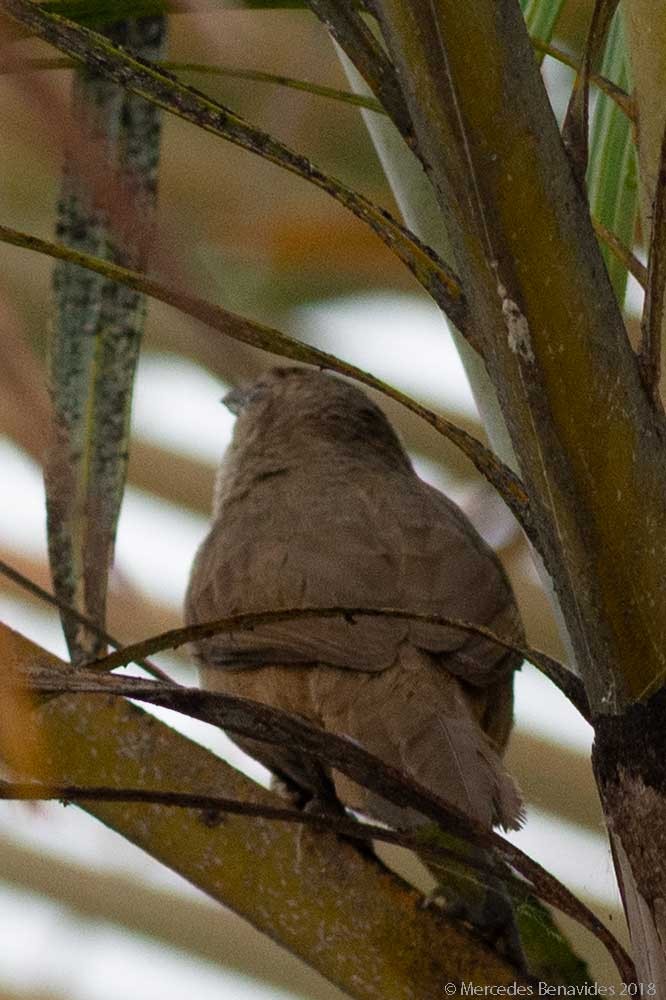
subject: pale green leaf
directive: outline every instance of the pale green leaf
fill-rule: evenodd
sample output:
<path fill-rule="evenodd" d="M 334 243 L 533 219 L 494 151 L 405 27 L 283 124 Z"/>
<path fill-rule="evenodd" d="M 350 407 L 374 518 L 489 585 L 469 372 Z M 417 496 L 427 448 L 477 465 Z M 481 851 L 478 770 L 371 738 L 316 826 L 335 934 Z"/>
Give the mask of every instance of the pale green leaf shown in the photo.
<path fill-rule="evenodd" d="M 521 0 L 521 5 L 530 36 L 546 43 L 550 41 L 553 35 L 559 16 L 564 5 L 564 0 Z M 541 63 L 544 57 L 543 53 L 536 51 L 537 62 Z"/>
<path fill-rule="evenodd" d="M 591 214 L 613 233 L 624 246 L 632 249 L 638 202 L 637 165 L 631 123 L 611 99 L 600 93 L 593 115 L 587 180 Z M 627 91 L 629 83 L 622 16 L 616 15 L 611 26 L 600 72 Z M 619 302 L 624 303 L 628 272 L 616 257 L 602 244 L 602 250 L 608 271 Z"/>

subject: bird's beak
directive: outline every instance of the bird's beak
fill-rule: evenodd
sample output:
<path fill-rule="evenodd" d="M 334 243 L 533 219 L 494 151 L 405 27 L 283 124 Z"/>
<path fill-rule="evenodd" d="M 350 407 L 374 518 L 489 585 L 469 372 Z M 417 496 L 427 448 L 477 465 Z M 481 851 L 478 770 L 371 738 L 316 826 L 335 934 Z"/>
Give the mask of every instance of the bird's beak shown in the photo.
<path fill-rule="evenodd" d="M 231 413 L 237 416 L 247 401 L 245 388 L 236 387 L 226 394 L 221 401 Z"/>

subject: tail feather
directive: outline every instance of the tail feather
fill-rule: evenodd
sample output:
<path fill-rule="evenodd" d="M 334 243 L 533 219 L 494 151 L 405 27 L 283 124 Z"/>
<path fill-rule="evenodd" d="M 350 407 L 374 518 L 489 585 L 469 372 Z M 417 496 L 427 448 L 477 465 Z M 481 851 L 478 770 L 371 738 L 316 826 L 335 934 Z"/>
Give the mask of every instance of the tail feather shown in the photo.
<path fill-rule="evenodd" d="M 509 830 L 519 827 L 522 816 L 521 800 L 516 786 L 505 770 L 500 757 L 478 722 L 458 679 L 449 674 L 428 654 L 406 645 L 397 664 L 382 673 L 360 675 L 350 671 L 322 672 L 316 683 L 318 708 L 325 728 L 348 736 L 391 765 L 399 767 L 427 788 L 488 828 L 497 823 Z M 355 788 L 353 794 L 343 776 L 335 776 L 341 801 L 392 826 L 417 826 L 423 822 L 423 817 L 398 808 L 366 791 Z"/>

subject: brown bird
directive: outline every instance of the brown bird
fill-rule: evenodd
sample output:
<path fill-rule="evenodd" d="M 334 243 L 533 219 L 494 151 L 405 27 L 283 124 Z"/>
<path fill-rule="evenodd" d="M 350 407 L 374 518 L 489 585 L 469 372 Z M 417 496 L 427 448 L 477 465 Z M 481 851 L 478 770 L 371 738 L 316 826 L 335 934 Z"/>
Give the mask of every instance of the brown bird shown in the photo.
<path fill-rule="evenodd" d="M 233 438 L 218 473 L 212 527 L 195 558 L 186 600 L 186 622 L 195 623 L 243 612 L 312 606 L 383 607 L 445 616 L 485 625 L 505 637 L 522 640 L 522 626 L 510 587 L 499 561 L 457 506 L 417 476 L 398 438 L 382 411 L 356 387 L 335 377 L 306 369 L 278 368 L 224 399 L 237 418 Z M 521 657 L 479 636 L 451 628 L 388 618 L 366 618 L 348 622 L 341 617 L 276 623 L 200 641 L 194 649 L 204 687 L 254 699 L 309 719 L 324 729 L 351 738 L 388 763 L 398 767 L 482 824 L 517 828 L 522 812 L 520 796 L 500 760 L 512 726 L 512 683 Z M 416 826 L 424 817 L 392 805 L 338 773 L 324 774 L 320 765 L 283 748 L 238 738 L 237 743 L 306 799 L 327 800 L 333 791 L 342 804 L 395 827 Z"/>

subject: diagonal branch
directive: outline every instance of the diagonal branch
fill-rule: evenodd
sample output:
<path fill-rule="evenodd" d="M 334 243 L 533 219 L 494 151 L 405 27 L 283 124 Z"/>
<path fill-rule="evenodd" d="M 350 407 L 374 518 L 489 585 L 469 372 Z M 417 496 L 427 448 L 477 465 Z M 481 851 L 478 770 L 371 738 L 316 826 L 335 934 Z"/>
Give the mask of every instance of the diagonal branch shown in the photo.
<path fill-rule="evenodd" d="M 22 783 L 0 780 L 0 801 L 60 801 L 64 803 L 92 801 L 155 804 L 203 811 L 212 826 L 221 814 L 241 815 L 310 827 L 362 842 L 376 841 L 402 847 L 418 854 L 420 858 L 439 863 L 449 861 L 460 863 L 473 870 L 499 877 L 517 902 L 526 902 L 531 895 L 541 896 L 539 873 L 535 864 L 532 882 L 517 878 L 505 865 L 493 864 L 491 860 L 446 846 L 436 838 L 418 831 L 391 829 L 347 816 L 239 800 L 223 796 L 157 789 L 100 786 L 52 785 L 34 782 Z M 566 913 L 576 919 L 576 915 L 566 909 L 568 889 L 553 877 L 560 886 Z M 553 898 L 552 887 L 546 886 L 544 899 Z"/>
<path fill-rule="evenodd" d="M 635 103 L 631 95 L 625 90 L 606 77 L 599 74 L 588 72 L 589 83 L 594 84 L 602 93 L 613 101 L 632 123 L 636 123 L 637 117 Z M 579 73 L 581 72 L 581 64 L 563 50 L 556 46 L 533 37 L 531 41 L 533 47 L 538 51 L 550 56 L 555 60 L 565 65 Z"/>
<path fill-rule="evenodd" d="M 509 983 L 516 979 L 515 969 L 434 908 L 420 909 L 421 895 L 365 853 L 330 835 L 299 839 L 285 824 L 227 814 L 224 822 L 211 826 L 200 811 L 91 801 L 79 803 L 84 809 L 250 922 L 360 1000 L 376 997 L 376 982 L 382 982 L 384 1000 L 398 1000 L 414 989 L 422 996 L 436 996 L 451 972 L 468 967 L 482 970 L 489 982 Z M 41 733 L 46 736 L 50 756 L 28 771 L 32 779 L 65 785 L 106 785 L 111 773 L 119 785 L 136 788 L 148 782 L 161 789 L 183 788 L 275 805 L 275 797 L 229 767 L 220 759 L 125 700 L 76 695 L 50 699 L 40 711 L 27 713 L 22 738 L 32 744 Z M 0 647 L 5 666 L 38 663 L 57 672 L 67 668 L 60 660 L 8 628 L 0 628 Z"/>
<path fill-rule="evenodd" d="M 463 294 L 459 281 L 435 253 L 385 211 L 354 190 L 328 175 L 307 158 L 246 121 L 230 109 L 183 83 L 168 73 L 112 45 L 104 36 L 48 12 L 29 0 L 1 0 L 0 9 L 43 39 L 106 77 L 154 104 L 299 176 L 329 194 L 371 228 L 408 268 L 459 329 L 469 334 Z"/>
<path fill-rule="evenodd" d="M 592 223 L 597 236 L 603 241 L 614 256 L 638 282 L 642 288 L 646 288 L 648 277 L 646 268 L 642 263 L 617 236 L 617 235 L 599 220 L 592 216 Z"/>
<path fill-rule="evenodd" d="M 309 607 L 240 614 L 209 622 L 173 629 L 133 644 L 116 652 L 87 663 L 85 667 L 99 671 L 110 671 L 151 654 L 223 633 L 244 630 L 250 631 L 263 624 L 300 619 L 343 617 L 352 623 L 356 617 L 390 617 L 396 619 L 457 628 L 462 631 L 481 636 L 494 642 L 503 648 L 517 653 L 540 669 L 568 698 L 586 720 L 590 721 L 590 712 L 584 688 L 579 678 L 558 661 L 543 652 L 500 636 L 484 626 L 444 616 L 438 616 L 388 608 L 356 608 L 335 606 L 326 608 Z"/>
<path fill-rule="evenodd" d="M 174 73 L 193 73 L 210 76 L 246 80 L 254 82 L 265 83 L 296 90 L 315 96 L 323 97 L 356 107 L 361 107 L 386 116 L 385 108 L 376 98 L 315 83 L 310 81 L 262 71 L 209 63 L 160 60 L 155 62 L 156 66 Z M 49 70 L 71 69 L 79 65 L 76 60 L 54 57 L 56 58 L 34 58 L 11 62 L 0 62 L 0 75 L 28 73 Z"/>
<path fill-rule="evenodd" d="M 637 365 L 589 217 L 589 209 L 567 159 L 516 0 L 478 0 L 472 5 L 441 0 L 416 5 L 406 0 L 375 0 L 393 60 L 410 82 L 405 92 L 419 140 L 430 162 L 439 206 L 448 219 L 454 263 L 465 285 L 468 307 L 478 329 L 488 333 L 483 352 L 488 372 L 501 394 L 502 406 L 539 528 L 541 553 L 554 581 L 575 652 L 595 713 L 615 712 L 655 681 L 666 660 L 666 592 L 661 571 L 651 552 L 657 527 L 665 524 L 666 472 L 663 460 L 663 429 L 639 382 Z M 469 56 L 470 37 L 488 40 L 482 69 Z M 640 579 L 642 600 L 626 601 Z"/>
<path fill-rule="evenodd" d="M 0 560 L 0 573 L 39 599 L 59 610 L 65 617 L 69 617 L 73 621 L 84 625 L 106 643 L 118 650 L 123 649 L 123 644 L 99 626 L 92 620 L 31 580 L 3 560 Z M 171 678 L 159 666 L 144 658 L 138 658 L 131 661 L 141 667 L 154 677 L 168 683 L 173 683 Z"/>
<path fill-rule="evenodd" d="M 455 836 L 495 851 L 533 884 L 541 897 L 572 916 L 603 942 L 616 963 L 625 982 L 635 981 L 635 973 L 631 961 L 621 946 L 603 924 L 578 901 L 574 895 L 538 864 L 498 834 L 491 832 L 405 774 L 370 754 L 361 746 L 335 734 L 321 730 L 304 720 L 258 702 L 195 688 L 173 687 L 134 678 L 120 678 L 113 675 L 99 676 L 83 670 L 60 670 L 35 666 L 0 678 L 2 689 L 14 688 L 19 680 L 27 684 L 34 693 L 45 695 L 69 693 L 113 695 L 117 697 L 127 697 L 180 712 L 246 737 L 293 748 L 297 752 L 312 756 L 403 808 L 412 808 L 429 818 Z"/>
<path fill-rule="evenodd" d="M 173 283 L 167 285 L 140 273 L 53 242 L 43 240 L 4 226 L 0 225 L 0 240 L 11 244 L 72 262 L 104 275 L 166 303 L 234 339 L 262 350 L 338 372 L 382 393 L 419 416 L 466 454 L 478 470 L 497 490 L 533 543 L 538 546 L 530 511 L 529 498 L 518 477 L 487 448 L 466 431 L 430 410 L 397 389 L 333 355 L 302 343 L 274 329 L 247 319 L 178 289 Z"/>
<path fill-rule="evenodd" d="M 392 120 L 410 147 L 414 148 L 416 143 L 410 116 L 404 100 L 396 72 L 385 51 L 352 4 L 344 0 L 307 0 L 307 4 L 328 29 L 332 36 L 354 65 Z"/>
<path fill-rule="evenodd" d="M 215 795 L 159 789 L 100 786 L 58 785 L 33 782 L 24 783 L 0 780 L 0 801 L 59 801 L 65 804 L 88 801 L 156 804 L 186 809 L 203 810 L 211 827 L 218 819 L 218 814 L 231 814 L 259 818 L 311 827 L 363 842 L 377 841 L 403 847 L 435 861 L 450 860 L 463 863 L 472 869 L 497 875 L 510 884 L 516 897 L 525 900 L 532 890 L 528 883 L 511 876 L 509 871 L 479 857 L 463 854 L 411 831 L 394 830 L 345 815 L 329 812 L 318 812 L 284 806 L 276 806 Z"/>
<path fill-rule="evenodd" d="M 592 68 L 603 49 L 610 23 L 615 13 L 619 0 L 596 0 L 581 64 L 574 82 L 572 93 L 562 127 L 562 137 L 581 185 L 584 185 L 588 156 L 589 86 Z"/>

